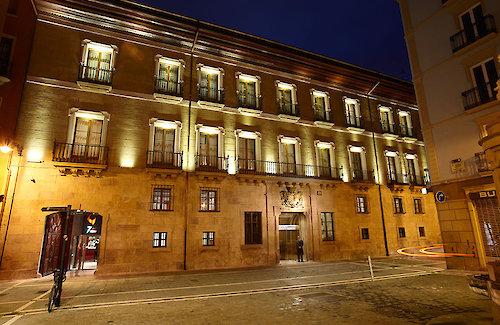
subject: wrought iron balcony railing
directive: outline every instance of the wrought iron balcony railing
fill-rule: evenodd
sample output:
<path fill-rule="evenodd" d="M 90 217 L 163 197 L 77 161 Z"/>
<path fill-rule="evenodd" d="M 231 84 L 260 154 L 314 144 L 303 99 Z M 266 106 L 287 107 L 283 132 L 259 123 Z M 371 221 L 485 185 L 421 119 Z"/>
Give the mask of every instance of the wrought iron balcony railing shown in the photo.
<path fill-rule="evenodd" d="M 260 105 L 260 99 L 256 94 L 250 95 L 244 92 L 239 92 L 238 95 L 238 103 L 239 107 L 252 109 L 257 110 L 261 110 Z"/>
<path fill-rule="evenodd" d="M 290 177 L 306 177 L 326 179 L 342 179 L 342 168 L 317 166 L 313 165 L 306 165 L 291 163 L 268 161 L 262 161 L 251 159 L 237 159 L 237 173 L 242 174 L 271 175 Z"/>
<path fill-rule="evenodd" d="M 399 127 L 400 135 L 404 137 L 412 138 L 416 138 L 416 136 L 413 127 L 410 127 L 406 125 L 399 125 Z"/>
<path fill-rule="evenodd" d="M 279 100 L 278 103 L 278 108 L 279 114 L 282 114 L 291 116 L 295 116 L 299 117 L 300 115 L 299 109 L 297 104 L 289 101 Z"/>
<path fill-rule="evenodd" d="M 346 116 L 346 123 L 347 127 L 365 128 L 364 127 L 364 122 L 362 117 L 360 116 L 356 116 L 348 114 Z"/>
<path fill-rule="evenodd" d="M 425 186 L 426 184 L 426 180 L 424 176 L 419 176 L 412 174 L 408 174 L 407 176 L 408 182 L 409 184 L 419 186 Z"/>
<path fill-rule="evenodd" d="M 454 53 L 467 46 L 486 36 L 491 33 L 496 32 L 496 26 L 494 17 L 491 15 L 485 15 L 470 28 L 462 30 L 455 34 L 450 37 L 450 41 L 453 54 Z"/>
<path fill-rule="evenodd" d="M 386 121 L 381 121 L 381 128 L 383 133 L 396 134 L 396 124 L 394 123 L 390 123 Z"/>
<path fill-rule="evenodd" d="M 407 175 L 406 174 L 402 174 L 389 171 L 387 174 L 387 182 L 389 185 L 400 184 L 400 185 L 409 184 L 409 180 Z"/>
<path fill-rule="evenodd" d="M 53 151 L 53 161 L 59 162 L 82 163 L 87 164 L 91 164 L 108 165 L 108 148 L 107 146 L 71 144 L 58 142 L 54 142 Z"/>
<path fill-rule="evenodd" d="M 314 113 L 315 121 L 330 122 L 330 118 L 325 110 L 320 110 L 314 109 Z"/>
<path fill-rule="evenodd" d="M 471 109 L 480 105 L 493 101 L 497 99 L 497 92 L 495 89 L 497 86 L 496 81 L 494 82 L 486 83 L 473 88 L 462 93 L 462 97 L 465 110 Z"/>
<path fill-rule="evenodd" d="M 111 85 L 112 81 L 113 74 L 113 70 L 104 69 L 100 68 L 93 67 L 82 64 L 81 63 L 79 73 L 79 80 L 92 83 L 106 85 Z"/>
<path fill-rule="evenodd" d="M 486 156 L 484 152 L 480 152 L 475 154 L 475 162 L 478 172 L 481 173 L 491 171 L 491 168 L 486 158 Z"/>
<path fill-rule="evenodd" d="M 161 151 L 147 151 L 147 159 L 146 166 L 149 168 L 172 169 L 182 168 L 182 152 L 178 153 Z"/>
<path fill-rule="evenodd" d="M 183 83 L 181 82 L 164 79 L 158 78 L 156 78 L 156 84 L 155 91 L 158 93 L 173 96 L 182 97 L 183 95 Z"/>
<path fill-rule="evenodd" d="M 207 155 L 197 155 L 196 158 L 196 170 L 207 171 L 211 171 L 215 172 L 228 170 L 227 169 L 227 163 L 228 159 L 224 157 L 220 157 Z"/>
<path fill-rule="evenodd" d="M 204 87 L 199 87 L 199 100 L 209 102 L 220 103 L 224 103 L 224 90 L 222 89 L 215 89 Z"/>
<path fill-rule="evenodd" d="M 362 181 L 369 182 L 374 182 L 375 180 L 374 176 L 374 172 L 372 171 L 357 169 L 351 169 L 351 180 L 354 182 L 364 182 Z"/>

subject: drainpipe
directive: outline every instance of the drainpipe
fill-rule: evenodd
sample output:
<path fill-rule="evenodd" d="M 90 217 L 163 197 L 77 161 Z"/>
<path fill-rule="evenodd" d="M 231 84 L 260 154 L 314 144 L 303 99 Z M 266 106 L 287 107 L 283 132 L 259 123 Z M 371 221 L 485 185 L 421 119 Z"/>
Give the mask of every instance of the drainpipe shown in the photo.
<path fill-rule="evenodd" d="M 380 79 L 371 89 L 366 95 L 367 96 L 369 113 L 370 122 L 372 130 L 372 139 L 375 156 L 376 170 L 379 174 L 379 167 L 378 156 L 375 137 L 374 125 L 372 115 L 371 107 L 370 96 L 375 89 L 380 85 Z M 387 235 L 384 210 L 382 194 L 381 186 L 380 182 L 380 178 L 378 184 L 379 203 L 381 211 L 381 218 L 383 230 L 384 243 L 386 256 L 389 256 L 389 250 L 388 246 Z"/>
<path fill-rule="evenodd" d="M 196 22 L 196 30 L 192 45 L 190 52 L 190 67 L 189 90 L 188 119 L 188 130 L 186 160 L 186 166 L 189 166 L 190 160 L 190 141 L 191 119 L 192 102 L 193 84 L 193 75 L 194 53 L 195 46 L 198 40 L 199 32 L 199 19 Z M 184 250 L 183 269 L 187 271 L 187 237 L 188 221 L 189 203 L 188 196 L 190 192 L 189 189 L 189 172 L 186 172 L 184 208 L 185 215 L 184 236 Z"/>
<path fill-rule="evenodd" d="M 270 244 L 269 231 L 269 222 L 268 203 L 268 187 L 267 182 L 264 181 L 265 189 L 265 204 L 266 222 L 266 226 L 267 246 L 267 255 L 266 262 L 267 260 L 267 265 L 269 265 Z"/>
<path fill-rule="evenodd" d="M 14 200 L 15 195 L 18 181 L 18 177 L 20 166 L 20 160 L 19 158 L 18 162 L 15 179 L 14 182 L 14 186 L 12 194 L 11 202 L 10 204 L 9 211 L 5 233 L 2 245 L 2 247 L 0 255 L 0 266 L 2 265 L 3 259 L 8 233 L 11 217 Z"/>

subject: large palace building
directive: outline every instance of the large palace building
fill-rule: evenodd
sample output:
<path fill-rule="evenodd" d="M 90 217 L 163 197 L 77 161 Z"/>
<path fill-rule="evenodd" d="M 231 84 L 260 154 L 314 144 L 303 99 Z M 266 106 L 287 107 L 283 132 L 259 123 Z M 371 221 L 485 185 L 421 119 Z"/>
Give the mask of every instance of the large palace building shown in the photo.
<path fill-rule="evenodd" d="M 440 231 L 433 194 L 427 194 L 428 172 L 415 97 L 411 83 L 271 41 L 124 0 L 36 0 L 37 16 L 33 47 L 16 130 L 15 143 L 24 150 L 13 156 L 1 223 L 1 277 L 35 276 L 43 244 L 45 217 L 42 207 L 71 205 L 78 213 L 99 216 L 100 227 L 73 226 L 70 241 L 70 267 L 74 269 L 97 269 L 97 274 L 145 273 L 270 265 L 295 258 L 297 236 L 303 239 L 306 260 L 323 261 L 395 254 L 399 248 L 441 243 Z"/>

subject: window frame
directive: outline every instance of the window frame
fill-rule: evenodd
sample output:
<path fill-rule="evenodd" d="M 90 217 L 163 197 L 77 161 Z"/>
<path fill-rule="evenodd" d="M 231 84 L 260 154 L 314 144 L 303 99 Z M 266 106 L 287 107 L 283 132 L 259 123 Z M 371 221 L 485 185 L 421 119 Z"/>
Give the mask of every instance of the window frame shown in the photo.
<path fill-rule="evenodd" d="M 166 248 L 168 245 L 168 232 L 164 231 L 166 232 L 153 232 L 153 236 L 152 245 L 153 248 Z M 158 235 L 157 239 L 156 236 L 156 235 Z M 164 238 L 162 238 L 163 236 L 164 234 Z M 157 245 L 156 243 L 157 241 Z"/>
<path fill-rule="evenodd" d="M 321 223 L 321 235 L 322 241 L 326 242 L 331 241 L 335 241 L 335 231 L 334 216 L 334 212 L 322 212 L 320 213 Z M 328 229 L 328 218 L 332 219 L 331 220 L 331 229 Z"/>
<path fill-rule="evenodd" d="M 173 187 L 171 186 L 157 185 L 153 185 L 152 188 L 150 211 L 156 212 L 160 211 L 173 211 Z M 163 191 L 169 191 L 167 207 L 166 208 L 162 208 L 164 204 L 162 199 L 164 198 L 163 195 Z M 160 190 L 162 193 L 159 198 L 160 198 L 160 202 L 155 202 L 155 191 L 158 191 L 156 190 Z M 161 208 L 154 208 L 154 207 L 159 204 Z"/>
<path fill-rule="evenodd" d="M 419 238 L 424 238 L 426 237 L 426 233 L 425 228 L 424 226 L 419 226 L 418 228 Z"/>
<path fill-rule="evenodd" d="M 199 212 L 220 212 L 219 207 L 219 189 L 217 188 L 200 188 L 199 196 L 200 202 L 199 208 Z M 211 196 L 210 198 L 210 193 L 215 193 L 214 200 L 215 200 L 214 209 L 210 209 L 210 202 Z M 202 208 L 203 202 L 203 193 L 205 192 L 207 193 L 206 198 L 206 204 L 207 208 L 205 209 Z"/>
<path fill-rule="evenodd" d="M 398 238 L 406 238 L 406 232 L 405 227 L 398 227 Z"/>
<path fill-rule="evenodd" d="M 355 205 L 356 213 L 359 214 L 369 214 L 369 210 L 368 199 L 367 195 L 356 194 L 355 197 Z M 358 199 L 362 199 L 361 198 L 363 199 L 364 208 L 362 209 L 360 209 L 361 206 Z"/>
<path fill-rule="evenodd" d="M 244 241 L 245 245 L 263 245 L 262 220 L 262 211 L 244 211 Z M 256 232 L 254 226 L 258 227 Z M 257 220 L 254 220 L 255 216 Z M 246 235 L 249 234 L 249 236 Z"/>
<path fill-rule="evenodd" d="M 261 110 L 261 96 L 262 98 L 261 91 L 261 78 L 260 76 L 248 74 L 240 72 L 236 72 L 236 91 L 239 109 L 253 109 L 259 111 Z M 239 90 L 240 88 L 240 81 L 246 80 L 251 81 L 255 83 L 255 108 L 241 107 L 240 106 L 241 99 L 240 98 L 241 95 Z"/>
<path fill-rule="evenodd" d="M 403 197 L 399 197 L 393 197 L 393 209 L 395 214 L 405 214 L 404 202 Z M 399 207 L 396 203 L 397 201 L 400 202 Z"/>
<path fill-rule="evenodd" d="M 8 76 L 10 74 L 12 66 L 12 62 L 14 57 L 14 53 L 16 45 L 17 39 L 16 37 L 11 35 L 0 33 L 0 40 L 3 39 L 8 39 L 12 40 L 11 46 L 10 48 L 10 52 L 8 56 L 8 60 L 6 64 L 6 71 L 4 76 Z M 1 73 L 0 75 L 1 77 Z"/>
<path fill-rule="evenodd" d="M 361 240 L 368 240 L 370 239 L 369 228 L 365 227 L 361 227 L 363 228 L 360 228 Z M 366 229 L 366 233 L 365 231 Z"/>
<path fill-rule="evenodd" d="M 424 206 L 422 198 L 413 198 L 414 208 L 414 213 L 417 214 L 423 214 L 425 213 L 424 208 Z M 420 202 L 418 206 L 419 206 L 419 209 L 417 209 L 417 205 L 416 203 L 417 201 Z"/>
<path fill-rule="evenodd" d="M 206 247 L 210 247 L 215 246 L 215 231 L 203 231 L 202 238 L 202 246 Z"/>

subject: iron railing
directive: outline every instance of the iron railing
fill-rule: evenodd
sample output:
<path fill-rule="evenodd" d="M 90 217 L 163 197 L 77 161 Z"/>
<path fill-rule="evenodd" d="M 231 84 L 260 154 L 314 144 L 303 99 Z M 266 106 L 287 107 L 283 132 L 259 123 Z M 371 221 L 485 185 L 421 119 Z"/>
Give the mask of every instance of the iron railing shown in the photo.
<path fill-rule="evenodd" d="M 485 15 L 478 21 L 472 25 L 472 28 L 462 30 L 455 34 L 450 37 L 450 41 L 453 54 L 454 53 L 467 46 L 473 43 L 491 33 L 496 32 L 496 26 L 494 17 L 491 15 Z"/>
<path fill-rule="evenodd" d="M 53 161 L 60 162 L 82 163 L 91 164 L 108 165 L 108 147 L 104 146 L 94 145 L 86 145 L 66 143 L 54 142 L 53 151 Z"/>
<path fill-rule="evenodd" d="M 289 177 L 308 177 L 326 179 L 342 179 L 342 168 L 324 166 L 308 165 L 269 161 L 263 161 L 252 159 L 243 159 L 239 158 L 236 163 L 237 173 L 242 174 L 269 175 L 273 175 Z"/>
<path fill-rule="evenodd" d="M 183 93 L 183 83 L 181 82 L 169 80 L 168 79 L 156 78 L 156 85 L 155 90 L 157 93 L 174 96 L 181 97 L 182 97 Z"/>
<path fill-rule="evenodd" d="M 213 156 L 207 155 L 197 155 L 196 158 L 196 170 L 207 171 L 214 171 L 214 172 L 227 170 L 227 163 L 228 159 L 224 157 Z"/>
<path fill-rule="evenodd" d="M 415 133 L 413 127 L 410 127 L 406 125 L 400 125 L 399 127 L 400 135 L 404 137 L 408 137 L 415 138 Z"/>
<path fill-rule="evenodd" d="M 359 169 L 351 169 L 351 181 L 354 182 L 364 182 L 362 181 L 369 182 L 374 182 L 375 180 L 374 175 L 374 171 L 363 170 Z"/>
<path fill-rule="evenodd" d="M 381 128 L 383 133 L 397 134 L 396 133 L 396 124 L 394 123 L 390 123 L 386 121 L 381 121 Z"/>
<path fill-rule="evenodd" d="M 79 71 L 79 80 L 88 82 L 105 85 L 111 85 L 112 81 L 113 74 L 113 70 L 104 69 L 100 68 L 92 67 L 82 64 L 81 63 Z"/>
<path fill-rule="evenodd" d="M 497 92 L 495 89 L 497 86 L 496 80 L 495 82 L 485 83 L 483 84 L 463 92 L 462 93 L 463 104 L 465 110 L 471 109 L 480 105 L 496 100 L 497 96 Z"/>
<path fill-rule="evenodd" d="M 299 109 L 297 104 L 289 101 L 283 100 L 278 100 L 278 108 L 279 114 L 281 114 L 293 116 L 300 116 L 300 114 Z"/>
<path fill-rule="evenodd" d="M 161 151 L 147 151 L 147 159 L 146 166 L 149 168 L 172 169 L 182 168 L 182 152 L 178 153 Z"/>
<path fill-rule="evenodd" d="M 199 100 L 204 101 L 218 103 L 224 103 L 224 90 L 222 89 L 214 89 L 206 87 L 199 87 Z"/>
<path fill-rule="evenodd" d="M 238 95 L 238 103 L 239 107 L 252 109 L 259 110 L 260 110 L 260 99 L 256 94 L 250 95 L 248 93 L 244 92 L 239 92 Z"/>
<path fill-rule="evenodd" d="M 314 113 L 315 121 L 331 122 L 330 121 L 330 119 L 326 111 L 327 110 L 320 110 L 314 109 Z"/>
<path fill-rule="evenodd" d="M 347 127 L 353 127 L 360 128 L 364 128 L 364 122 L 362 117 L 360 116 L 356 116 L 348 114 L 346 114 L 346 123 Z"/>
<path fill-rule="evenodd" d="M 391 185 L 396 184 L 401 184 L 399 185 L 408 184 L 409 182 L 409 180 L 406 174 L 394 173 L 396 172 L 389 171 L 387 174 L 387 183 Z"/>
<path fill-rule="evenodd" d="M 491 170 L 490 166 L 486 158 L 486 156 L 484 152 L 480 152 L 475 154 L 476 166 L 479 173 L 486 172 Z"/>

